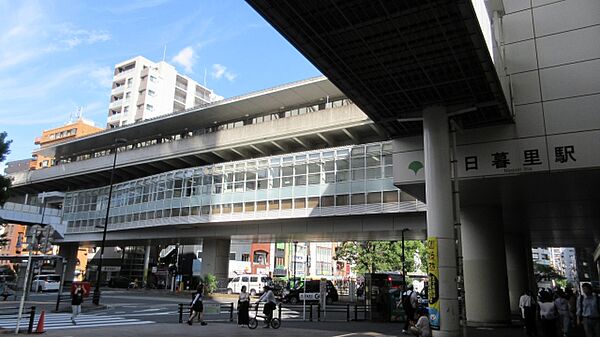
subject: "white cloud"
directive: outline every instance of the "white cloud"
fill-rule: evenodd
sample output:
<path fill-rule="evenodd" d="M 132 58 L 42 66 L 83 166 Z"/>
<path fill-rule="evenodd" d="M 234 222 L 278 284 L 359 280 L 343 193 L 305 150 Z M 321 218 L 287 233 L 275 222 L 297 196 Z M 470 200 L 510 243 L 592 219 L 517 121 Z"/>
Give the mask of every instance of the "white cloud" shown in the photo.
<path fill-rule="evenodd" d="M 76 29 L 68 25 L 66 25 L 59 28 L 58 37 L 58 48 L 70 49 L 82 44 L 90 45 L 99 42 L 104 42 L 110 40 L 111 36 L 108 32 L 100 30 L 94 30 Z"/>
<path fill-rule="evenodd" d="M 94 69 L 90 71 L 89 76 L 93 83 L 92 84 L 97 86 L 104 87 L 111 87 L 112 83 L 113 75 L 113 69 L 107 65 L 103 67 L 99 67 Z"/>
<path fill-rule="evenodd" d="M 188 73 L 193 73 L 193 67 L 196 61 L 196 58 L 194 54 L 194 50 L 191 46 L 187 46 L 180 51 L 176 56 L 172 58 L 172 62 L 180 65 L 184 67 L 185 71 Z"/>
<path fill-rule="evenodd" d="M 236 74 L 228 70 L 227 67 L 221 64 L 213 64 L 213 70 L 211 74 L 213 78 L 214 78 L 218 80 L 224 77 L 226 79 L 230 82 L 233 82 L 237 76 Z"/>

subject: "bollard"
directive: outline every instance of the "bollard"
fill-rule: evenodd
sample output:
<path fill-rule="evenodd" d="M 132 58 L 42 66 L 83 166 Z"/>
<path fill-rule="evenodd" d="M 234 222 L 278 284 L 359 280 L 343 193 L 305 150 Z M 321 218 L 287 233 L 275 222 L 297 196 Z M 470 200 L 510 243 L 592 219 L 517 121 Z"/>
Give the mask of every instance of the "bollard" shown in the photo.
<path fill-rule="evenodd" d="M 36 307 L 32 305 L 29 318 L 28 334 L 30 334 L 33 332 L 33 328 L 35 316 Z"/>
<path fill-rule="evenodd" d="M 320 321 L 321 313 L 321 305 L 319 302 L 317 305 L 317 321 Z"/>
<path fill-rule="evenodd" d="M 279 303 L 278 306 L 278 318 L 281 323 L 281 314 L 282 310 L 281 303 Z"/>
<path fill-rule="evenodd" d="M 179 323 L 183 323 L 183 305 L 181 302 L 179 305 Z"/>
<path fill-rule="evenodd" d="M 347 315 L 346 320 L 348 322 L 350 322 L 350 304 L 347 304 L 347 313 L 346 311 Z"/>
<path fill-rule="evenodd" d="M 230 304 L 230 322 L 233 322 L 233 316 L 234 308 L 234 304 L 232 301 Z"/>

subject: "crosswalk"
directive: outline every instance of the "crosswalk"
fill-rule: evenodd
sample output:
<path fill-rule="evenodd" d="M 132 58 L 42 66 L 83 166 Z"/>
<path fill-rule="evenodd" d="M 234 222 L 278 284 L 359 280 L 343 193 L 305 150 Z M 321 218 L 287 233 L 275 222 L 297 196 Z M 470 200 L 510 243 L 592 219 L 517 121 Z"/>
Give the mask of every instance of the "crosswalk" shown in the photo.
<path fill-rule="evenodd" d="M 138 325 L 155 323 L 156 322 L 135 319 L 131 319 L 118 316 L 84 314 L 77 316 L 76 325 L 73 324 L 71 320 L 71 314 L 67 313 L 50 313 L 45 315 L 45 330 L 71 329 L 110 326 Z M 17 321 L 16 317 L 11 319 L 0 319 L 0 329 L 15 329 Z M 29 319 L 22 319 L 20 326 L 25 329 L 29 323 Z M 39 315 L 36 315 L 34 326 L 34 330 L 38 323 Z"/>

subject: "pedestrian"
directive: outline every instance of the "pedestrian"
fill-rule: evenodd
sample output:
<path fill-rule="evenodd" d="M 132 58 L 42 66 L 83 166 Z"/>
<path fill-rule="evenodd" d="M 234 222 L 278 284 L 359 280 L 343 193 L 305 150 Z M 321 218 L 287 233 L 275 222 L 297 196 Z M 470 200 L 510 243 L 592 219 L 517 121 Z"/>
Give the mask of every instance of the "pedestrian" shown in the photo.
<path fill-rule="evenodd" d="M 402 306 L 404 310 L 406 317 L 405 323 L 402 332 L 407 334 L 411 321 L 414 321 L 415 317 L 415 314 L 418 303 L 417 293 L 415 292 L 412 284 L 407 287 L 409 288 L 402 294 Z"/>
<path fill-rule="evenodd" d="M 238 301 L 238 326 L 242 327 L 249 324 L 249 311 L 250 295 L 246 292 L 247 288 L 246 285 L 242 286 Z"/>
<path fill-rule="evenodd" d="M 558 312 L 559 324 L 561 328 L 562 334 L 563 337 L 567 337 L 569 335 L 571 322 L 570 316 L 569 305 L 566 295 L 561 289 L 556 292 L 554 303 Z"/>
<path fill-rule="evenodd" d="M 556 307 L 549 292 L 547 292 L 541 296 L 539 306 L 540 314 L 540 318 L 542 330 L 545 337 L 555 337 L 557 329 L 556 325 L 556 321 L 558 317 L 558 312 Z"/>
<path fill-rule="evenodd" d="M 80 283 L 76 284 L 75 288 L 72 292 L 71 296 L 72 308 L 72 313 L 71 320 L 73 325 L 77 325 L 76 320 L 77 316 L 81 313 L 81 305 L 83 301 L 84 296 L 86 293 L 85 289 L 84 289 Z"/>
<path fill-rule="evenodd" d="M 581 288 L 583 293 L 577 300 L 577 325 L 583 325 L 586 337 L 600 337 L 600 300 L 597 294 L 592 292 L 592 287 L 590 283 L 584 283 Z"/>
<path fill-rule="evenodd" d="M 204 286 L 201 282 L 197 288 L 192 298 L 192 302 L 190 304 L 190 315 L 187 324 L 191 326 L 195 317 L 198 316 L 198 320 L 200 321 L 202 326 L 208 325 L 203 320 L 203 300 Z"/>
<path fill-rule="evenodd" d="M 430 324 L 428 317 L 428 310 L 424 308 L 417 309 L 418 316 L 418 321 L 414 324 L 411 323 L 410 329 L 410 333 L 416 336 L 423 337 L 431 337 L 432 335 Z"/>
<path fill-rule="evenodd" d="M 537 336 L 536 316 L 536 312 L 535 301 L 530 290 L 526 290 L 524 294 L 520 296 L 519 302 L 519 306 L 521 310 L 521 315 L 523 319 L 526 330 L 528 336 Z"/>
<path fill-rule="evenodd" d="M 7 301 L 7 298 L 11 295 L 11 291 L 6 282 L 4 278 L 1 278 L 0 281 L 0 296 L 3 297 L 3 301 Z"/>
<path fill-rule="evenodd" d="M 262 295 L 259 299 L 256 305 L 258 306 L 260 302 L 266 302 L 263 309 L 263 313 L 265 314 L 265 323 L 263 328 L 270 328 L 270 323 L 273 317 L 273 312 L 277 305 L 277 303 L 273 292 L 269 286 L 265 284 L 264 291 Z"/>

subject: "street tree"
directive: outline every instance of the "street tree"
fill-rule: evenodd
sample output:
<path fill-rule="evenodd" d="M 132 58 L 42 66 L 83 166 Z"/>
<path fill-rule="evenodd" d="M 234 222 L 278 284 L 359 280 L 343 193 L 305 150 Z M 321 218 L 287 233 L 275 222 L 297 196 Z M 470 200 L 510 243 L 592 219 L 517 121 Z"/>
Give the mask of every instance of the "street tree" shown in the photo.
<path fill-rule="evenodd" d="M 352 241 L 347 241 L 342 243 L 336 250 L 334 260 L 341 261 L 354 265 L 358 273 L 362 274 L 366 273 L 385 272 L 393 271 L 398 272 L 402 271 L 402 242 L 398 241 L 366 241 L 362 242 Z M 405 263 L 407 272 L 416 272 L 419 266 L 420 271 L 425 272 L 426 261 L 425 246 L 421 241 L 411 240 L 405 240 Z"/>
<path fill-rule="evenodd" d="M 9 189 L 11 185 L 11 180 L 3 175 L 0 175 L 0 206 L 3 206 L 6 201 L 9 197 Z M 3 162 L 6 158 L 6 157 L 10 152 L 9 148 L 12 140 L 6 140 L 7 134 L 6 132 L 0 132 L 0 162 Z M 5 229 L 7 224 L 5 222 L 1 217 L 0 220 L 0 246 L 4 246 L 10 241 L 7 236 Z"/>

